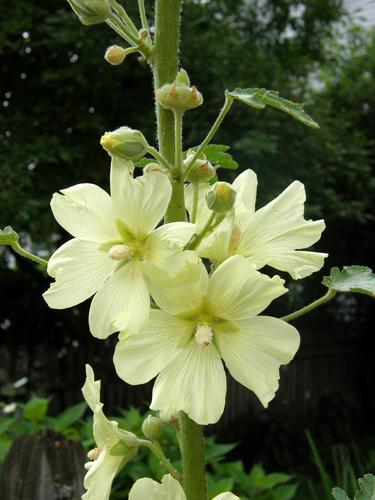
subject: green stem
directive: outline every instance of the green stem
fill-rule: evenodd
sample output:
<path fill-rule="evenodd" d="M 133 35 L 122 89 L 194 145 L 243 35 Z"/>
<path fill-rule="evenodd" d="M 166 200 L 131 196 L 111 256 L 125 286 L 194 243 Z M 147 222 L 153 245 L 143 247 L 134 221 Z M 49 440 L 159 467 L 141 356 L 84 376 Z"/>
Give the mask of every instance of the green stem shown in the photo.
<path fill-rule="evenodd" d="M 204 237 L 208 232 L 210 230 L 218 224 L 214 224 L 214 222 L 216 217 L 216 213 L 212 212 L 211 216 L 210 216 L 205 225 L 199 233 L 195 235 L 191 241 L 184 249 L 191 250 L 197 247 Z"/>
<path fill-rule="evenodd" d="M 131 19 L 128 15 L 126 11 L 119 3 L 114 0 L 110 0 L 110 3 L 112 7 L 116 12 L 119 17 L 122 18 L 123 22 L 134 36 L 137 40 L 138 38 L 138 31 L 136 27 Z"/>
<path fill-rule="evenodd" d="M 183 178 L 186 179 L 194 165 L 195 162 L 208 144 L 209 144 L 212 139 L 220 126 L 226 115 L 230 109 L 233 102 L 233 98 L 227 93 L 225 95 L 225 102 L 215 122 L 206 137 L 197 150 L 194 155 L 192 159 L 189 163 L 184 173 Z"/>
<path fill-rule="evenodd" d="M 183 485 L 187 500 L 207 500 L 207 492 L 205 472 L 204 449 L 204 444 L 202 427 L 190 419 L 182 410 L 179 414 L 179 433 L 181 445 L 182 461 L 184 474 L 183 477 Z"/>
<path fill-rule="evenodd" d="M 128 42 L 131 46 L 136 45 L 135 41 L 130 32 L 123 27 L 117 24 L 117 20 L 115 18 L 111 19 L 107 19 L 106 22 L 117 34 Z M 139 40 L 137 40 L 137 43 L 139 43 Z"/>
<path fill-rule="evenodd" d="M 179 112 L 174 112 L 175 132 L 174 130 L 175 142 L 175 168 L 176 176 L 179 177 L 182 167 L 182 124 L 183 114 Z"/>
<path fill-rule="evenodd" d="M 324 296 L 314 301 L 308 305 L 288 315 L 279 318 L 287 322 L 291 321 L 301 316 L 306 314 L 327 302 L 333 299 L 337 293 L 335 290 L 329 289 Z"/>
<path fill-rule="evenodd" d="M 149 28 L 147 18 L 145 9 L 145 5 L 144 0 L 138 0 L 138 4 L 139 8 L 141 22 L 142 24 L 142 28 L 147 30 L 149 33 Z"/>
<path fill-rule="evenodd" d="M 162 448 L 159 443 L 160 442 L 155 441 L 151 441 L 140 439 L 138 441 L 140 445 L 145 446 L 150 449 L 159 461 L 170 474 L 176 479 L 180 482 L 182 482 L 182 477 L 180 473 L 173 465 L 170 461 L 165 455 Z"/>
<path fill-rule="evenodd" d="M 24 257 L 30 260 L 38 263 L 44 266 L 48 266 L 48 261 L 37 256 L 25 250 L 17 243 L 13 243 L 11 246 L 15 252 Z"/>
<path fill-rule="evenodd" d="M 191 222 L 194 223 L 196 222 L 197 213 L 199 197 L 199 181 L 197 181 L 192 183 L 193 189 L 193 201 L 191 218 Z"/>
<path fill-rule="evenodd" d="M 178 66 L 178 58 L 180 31 L 180 15 L 182 0 L 156 0 L 155 9 L 155 43 L 153 60 L 154 84 L 155 91 L 165 84 L 173 81 L 176 77 Z M 173 112 L 165 109 L 156 103 L 159 151 L 171 164 L 174 160 L 174 125 Z"/>
<path fill-rule="evenodd" d="M 171 171 L 173 168 L 173 167 L 157 150 L 151 146 L 147 146 L 147 152 L 149 152 L 160 164 L 164 166 L 169 170 Z"/>

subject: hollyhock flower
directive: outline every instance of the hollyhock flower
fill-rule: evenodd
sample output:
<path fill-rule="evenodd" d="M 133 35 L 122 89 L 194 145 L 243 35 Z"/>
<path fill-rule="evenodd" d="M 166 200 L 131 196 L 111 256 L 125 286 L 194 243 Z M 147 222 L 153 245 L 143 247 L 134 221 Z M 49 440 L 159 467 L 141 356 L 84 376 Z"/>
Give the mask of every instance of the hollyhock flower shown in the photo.
<path fill-rule="evenodd" d="M 220 263 L 232 255 L 241 255 L 247 258 L 257 270 L 267 265 L 279 270 L 288 272 L 294 279 L 303 278 L 322 268 L 327 254 L 300 250 L 310 246 L 318 241 L 325 227 L 324 220 L 313 221 L 304 219 L 304 204 L 306 197 L 303 184 L 297 181 L 292 182 L 280 195 L 262 208 L 255 210 L 257 183 L 257 175 L 251 170 L 246 170 L 236 178 L 232 185 L 237 192 L 234 209 L 215 230 L 204 239 L 196 250 L 201 257 L 205 257 L 216 263 Z M 210 216 L 210 212 L 205 201 L 205 193 L 209 190 L 210 186 L 202 184 L 200 188 L 197 221 L 198 230 L 203 227 Z M 192 213 L 193 197 L 192 192 L 193 188 L 190 184 L 186 189 L 186 200 L 188 211 Z"/>
<path fill-rule="evenodd" d="M 178 272 L 185 259 L 181 251 L 194 233 L 195 225 L 184 222 L 175 222 L 156 228 L 167 209 L 171 196 L 171 185 L 166 175 L 158 172 L 151 172 L 134 179 L 129 168 L 133 163 L 113 158 L 111 170 L 111 196 L 95 184 L 79 184 L 54 194 L 51 203 L 52 211 L 58 223 L 75 237 L 58 249 L 49 260 L 48 273 L 56 280 L 43 295 L 49 307 L 60 309 L 67 308 L 80 303 L 95 294 L 90 307 L 89 322 L 91 333 L 97 338 L 105 338 L 112 333 L 124 329 L 136 332 L 147 319 L 150 307 L 149 293 L 145 278 L 148 269 L 153 266 L 172 276 Z"/>
<path fill-rule="evenodd" d="M 182 487 L 177 480 L 170 475 L 164 475 L 160 484 L 159 483 L 149 478 L 143 478 L 136 481 L 131 489 L 129 493 L 129 500 L 186 500 L 186 497 Z M 216 496 L 211 500 L 239 500 L 239 497 L 229 492 L 225 492 Z"/>
<path fill-rule="evenodd" d="M 153 390 L 151 409 L 171 414 L 182 410 L 198 423 L 204 425 L 217 422 L 223 412 L 226 393 L 226 378 L 222 358 L 233 378 L 255 393 L 265 407 L 273 398 L 278 387 L 280 365 L 289 363 L 299 347 L 299 334 L 295 328 L 280 319 L 266 316 L 258 316 L 272 301 L 287 291 L 281 278 L 277 276 L 270 278 L 256 271 L 245 257 L 233 256 L 218 267 L 210 278 L 203 264 L 195 265 L 195 271 L 191 270 L 191 282 L 177 287 L 154 287 L 153 296 L 161 310 L 152 310 L 148 321 L 137 336 L 130 336 L 125 333 L 120 334 L 114 357 L 115 367 L 119 377 L 130 384 L 143 384 L 158 375 Z"/>
<path fill-rule="evenodd" d="M 86 381 L 82 388 L 82 392 L 87 403 L 93 412 L 93 429 L 94 437 L 97 447 L 92 450 L 88 453 L 89 462 L 84 465 L 88 471 L 84 479 L 84 486 L 87 491 L 82 497 L 83 500 L 108 500 L 110 495 L 112 482 L 119 470 L 138 453 L 137 438 L 133 433 L 119 429 L 117 422 L 111 421 L 107 419 L 102 410 L 103 405 L 100 401 L 100 381 L 94 379 L 94 373 L 90 365 L 86 365 Z M 116 454 L 113 454 L 115 446 L 117 449 Z"/>

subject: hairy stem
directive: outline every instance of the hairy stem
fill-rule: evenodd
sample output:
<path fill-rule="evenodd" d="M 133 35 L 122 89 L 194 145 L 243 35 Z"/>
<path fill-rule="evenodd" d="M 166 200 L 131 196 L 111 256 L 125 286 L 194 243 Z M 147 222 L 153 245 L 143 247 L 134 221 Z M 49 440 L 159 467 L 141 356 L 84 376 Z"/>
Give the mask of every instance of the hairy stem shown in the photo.
<path fill-rule="evenodd" d="M 182 164 L 182 124 L 183 114 L 179 112 L 174 112 L 175 128 L 175 171 L 177 176 L 179 176 L 181 172 Z"/>
<path fill-rule="evenodd" d="M 314 301 L 308 305 L 294 312 L 280 318 L 281 319 L 287 322 L 291 321 L 301 316 L 306 314 L 334 298 L 337 292 L 335 290 L 329 289 L 324 296 Z"/>
<path fill-rule="evenodd" d="M 207 500 L 207 493 L 205 473 L 204 448 L 203 433 L 202 427 L 190 419 L 182 410 L 179 414 L 179 434 L 181 446 L 182 460 L 184 474 L 183 475 L 183 485 L 187 500 Z"/>
<path fill-rule="evenodd" d="M 165 455 L 158 441 L 139 440 L 139 444 L 148 448 L 149 448 L 159 461 L 162 466 L 176 479 L 180 482 L 182 482 L 182 477 L 180 473 L 173 465 L 170 461 Z"/>
<path fill-rule="evenodd" d="M 194 165 L 195 161 L 199 158 L 200 154 L 204 151 L 205 148 L 210 142 L 219 128 L 226 115 L 230 109 L 233 102 L 233 98 L 227 93 L 225 95 L 225 103 L 212 127 L 206 137 L 197 150 L 188 165 L 184 173 L 183 178 L 186 179 Z"/>
<path fill-rule="evenodd" d="M 40 264 L 44 266 L 48 266 L 48 261 L 33 254 L 25 250 L 17 243 L 13 243 L 11 246 L 15 252 L 22 256 L 23 257 Z"/>

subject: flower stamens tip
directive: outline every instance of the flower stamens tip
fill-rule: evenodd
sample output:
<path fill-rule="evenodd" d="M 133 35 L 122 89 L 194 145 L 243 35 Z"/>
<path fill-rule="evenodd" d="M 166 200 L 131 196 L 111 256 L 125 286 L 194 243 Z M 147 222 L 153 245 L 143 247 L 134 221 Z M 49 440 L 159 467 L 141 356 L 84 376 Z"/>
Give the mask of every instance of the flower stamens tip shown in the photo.
<path fill-rule="evenodd" d="M 113 259 L 114 260 L 120 260 L 127 259 L 131 257 L 132 257 L 132 253 L 131 249 L 128 245 L 124 244 L 119 244 L 111 247 L 108 252 L 109 257 Z"/>
<path fill-rule="evenodd" d="M 88 452 L 87 457 L 92 461 L 94 461 L 98 459 L 101 452 L 101 449 L 97 447 Z"/>
<path fill-rule="evenodd" d="M 208 346 L 211 342 L 213 337 L 213 332 L 211 328 L 207 323 L 204 323 L 199 325 L 198 324 L 197 329 L 195 335 L 195 339 L 198 345 L 204 346 Z"/>

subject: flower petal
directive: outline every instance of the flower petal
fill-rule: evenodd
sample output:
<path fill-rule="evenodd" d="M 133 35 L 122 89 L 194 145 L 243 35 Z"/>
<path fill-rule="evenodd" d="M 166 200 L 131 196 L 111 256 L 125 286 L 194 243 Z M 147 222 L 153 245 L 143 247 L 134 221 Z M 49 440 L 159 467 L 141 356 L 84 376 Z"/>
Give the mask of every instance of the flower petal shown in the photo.
<path fill-rule="evenodd" d="M 303 278 L 321 269 L 324 265 L 324 261 L 328 254 L 315 252 L 301 251 L 295 251 L 289 250 L 283 251 L 279 250 L 277 254 L 275 252 L 268 260 L 267 264 L 279 270 L 288 272 L 294 280 Z"/>
<path fill-rule="evenodd" d="M 187 222 L 173 222 L 161 226 L 156 229 L 147 237 L 145 247 L 145 258 L 160 267 L 169 267 L 169 259 L 174 252 L 181 251 L 191 238 L 195 232 L 196 226 Z"/>
<path fill-rule="evenodd" d="M 72 239 L 63 245 L 53 254 L 49 260 L 47 270 L 49 275 L 55 278 L 55 282 L 51 284 L 49 289 L 43 295 L 43 296 L 50 308 L 61 309 L 71 307 L 80 303 L 90 297 L 98 290 L 101 285 L 113 272 L 117 263 L 108 257 L 107 250 L 101 250 L 99 243 L 80 240 L 76 239 Z"/>
<path fill-rule="evenodd" d="M 136 238 L 144 238 L 155 228 L 166 212 L 171 197 L 172 189 L 171 184 L 168 178 L 165 174 L 158 172 L 150 172 L 134 179 L 130 177 L 125 180 L 123 193 L 124 202 L 121 219 L 130 230 Z"/>
<path fill-rule="evenodd" d="M 225 218 L 215 229 L 204 238 L 196 250 L 199 255 L 203 258 L 206 258 L 215 263 L 225 261 L 230 255 L 230 249 L 234 220 L 234 214 L 230 213 Z"/>
<path fill-rule="evenodd" d="M 69 188 L 61 190 L 62 194 L 54 193 L 51 202 L 51 208 L 56 220 L 64 229 L 77 238 L 101 243 L 119 240 L 119 234 L 115 226 L 115 217 L 110 196 L 101 188 L 93 184 L 79 184 Z"/>
<path fill-rule="evenodd" d="M 154 410 L 161 410 L 169 414 L 179 411 L 185 411 L 189 417 L 199 424 L 204 425 L 217 422 L 224 411 L 226 388 L 226 376 L 219 353 L 214 345 L 203 346 L 198 345 L 193 338 L 189 343 L 157 377 L 153 390 L 153 395 L 150 408 Z"/>
<path fill-rule="evenodd" d="M 116 218 L 121 219 L 125 205 L 127 204 L 125 186 L 129 179 L 132 178 L 132 174 L 134 169 L 134 163 L 116 156 L 111 158 L 111 167 L 110 180 L 111 194 L 115 215 Z"/>
<path fill-rule="evenodd" d="M 114 364 L 118 376 L 126 382 L 133 385 L 146 383 L 157 375 L 168 363 L 172 361 L 193 335 L 194 325 L 192 322 L 174 317 L 160 310 L 151 310 L 149 319 L 138 335 L 130 335 L 123 338 L 120 334 L 120 339 L 116 346 L 114 357 Z"/>
<path fill-rule="evenodd" d="M 82 500 L 108 500 L 110 496 L 112 483 L 114 478 L 121 466 L 123 461 L 123 456 L 112 456 L 103 450 L 100 454 L 97 460 L 93 462 L 84 479 L 84 486 L 87 490 L 85 494 L 82 496 Z"/>
<path fill-rule="evenodd" d="M 208 301 L 210 309 L 216 316 L 231 321 L 237 321 L 249 318 L 255 316 L 265 309 L 274 299 L 288 291 L 284 286 L 284 281 L 278 275 L 271 278 L 254 270 L 253 266 L 244 257 L 238 256 L 233 256 L 228 259 L 217 268 L 209 280 L 208 289 Z"/>
<path fill-rule="evenodd" d="M 188 256 L 180 268 L 182 273 L 174 277 L 157 267 L 149 265 L 146 270 L 148 287 L 154 300 L 159 307 L 172 315 L 184 315 L 194 312 L 201 307 L 203 299 L 206 293 L 208 281 L 208 274 L 202 262 L 195 255 L 188 252 L 182 252 Z M 192 261 L 188 258 L 192 256 Z"/>
<path fill-rule="evenodd" d="M 273 261 L 276 269 L 286 270 L 293 276 L 295 260 L 294 250 L 308 247 L 317 241 L 325 227 L 324 220 L 312 221 L 306 221 L 303 216 L 305 196 L 304 186 L 299 182 L 295 181 L 282 193 L 274 200 L 258 211 L 254 215 L 243 213 L 238 216 L 235 223 L 238 227 L 240 235 L 238 244 L 233 253 L 245 256 L 259 269 Z M 278 254 L 283 254 L 282 262 L 283 268 L 278 267 Z M 292 253 L 288 262 L 288 252 Z M 318 269 L 312 266 L 311 272 Z"/>
<path fill-rule="evenodd" d="M 159 483 L 149 478 L 143 478 L 136 481 L 131 489 L 129 493 L 129 500 L 186 500 L 186 497 L 182 487 L 177 480 L 170 475 L 164 475 L 162 479 L 162 484 Z"/>
<path fill-rule="evenodd" d="M 279 382 L 279 366 L 289 363 L 297 352 L 300 342 L 300 338 L 298 332 L 294 327 L 279 319 L 265 316 L 260 316 L 235 325 L 240 327 L 238 331 L 220 331 L 215 336 L 221 354 L 229 371 L 234 378 L 257 395 L 264 407 L 268 406 L 269 401 L 273 399 L 278 388 Z"/>
<path fill-rule="evenodd" d="M 112 333 L 122 330 L 127 330 L 134 333 L 138 331 L 148 318 L 150 305 L 149 293 L 137 261 L 125 264 L 115 271 L 111 277 L 102 285 L 92 301 L 89 314 L 89 320 L 90 330 L 94 337 L 101 338 L 106 338 Z"/>
<path fill-rule="evenodd" d="M 90 408 L 94 413 L 96 406 L 101 404 L 100 399 L 101 380 L 95 380 L 94 373 L 92 367 L 87 363 L 85 367 L 86 369 L 86 379 L 84 384 L 82 388 L 82 393 L 86 402 Z"/>
<path fill-rule="evenodd" d="M 257 190 L 257 176 L 253 170 L 247 169 L 238 176 L 234 181 L 232 185 L 236 192 L 236 198 L 235 202 L 236 214 L 245 211 L 248 213 L 253 214 L 255 211 L 256 198 Z"/>

